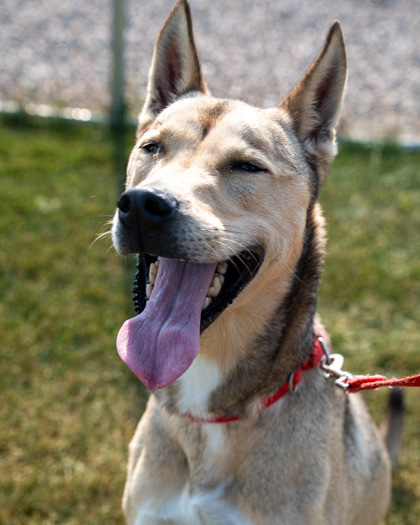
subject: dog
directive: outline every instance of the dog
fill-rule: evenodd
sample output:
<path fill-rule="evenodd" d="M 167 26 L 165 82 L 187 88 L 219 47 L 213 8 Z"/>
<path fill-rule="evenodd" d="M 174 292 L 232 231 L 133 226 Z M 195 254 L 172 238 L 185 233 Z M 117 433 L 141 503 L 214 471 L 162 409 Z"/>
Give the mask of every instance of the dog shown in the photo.
<path fill-rule="evenodd" d="M 390 456 L 359 395 L 348 395 L 323 376 L 320 354 L 331 347 L 316 310 L 317 296 L 325 249 L 324 221 L 317 197 L 336 151 L 335 133 L 346 80 L 345 46 L 339 22 L 334 22 L 316 59 L 301 80 L 275 109 L 259 109 L 237 100 L 212 98 L 203 77 L 193 35 L 190 9 L 186 0 L 178 0 L 161 30 L 154 51 L 145 103 L 140 113 L 137 140 L 128 162 L 126 190 L 120 197 L 112 225 L 113 242 L 118 254 L 140 254 L 135 291 L 137 316 L 125 322 L 118 335 L 117 346 L 120 357 L 152 393 L 130 445 L 128 475 L 123 498 L 123 510 L 128 524 L 231 525 L 339 525 L 377 525 L 384 519 L 390 499 Z"/>

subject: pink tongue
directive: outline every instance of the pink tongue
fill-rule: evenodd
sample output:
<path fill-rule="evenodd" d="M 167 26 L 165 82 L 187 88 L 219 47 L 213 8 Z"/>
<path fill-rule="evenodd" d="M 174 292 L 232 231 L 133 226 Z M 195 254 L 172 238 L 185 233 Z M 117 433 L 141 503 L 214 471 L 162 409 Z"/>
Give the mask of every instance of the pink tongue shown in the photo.
<path fill-rule="evenodd" d="M 199 351 L 201 309 L 216 269 L 217 264 L 200 264 L 161 258 L 158 273 L 151 297 L 142 313 L 124 323 L 117 337 L 117 349 L 121 358 L 143 383 L 151 390 L 162 388 L 169 385 L 187 370 Z"/>

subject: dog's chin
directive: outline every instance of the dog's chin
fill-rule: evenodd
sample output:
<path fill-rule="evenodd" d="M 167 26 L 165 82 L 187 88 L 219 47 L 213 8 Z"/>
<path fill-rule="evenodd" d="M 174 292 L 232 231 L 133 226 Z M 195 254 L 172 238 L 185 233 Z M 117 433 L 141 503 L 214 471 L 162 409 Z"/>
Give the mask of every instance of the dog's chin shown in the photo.
<path fill-rule="evenodd" d="M 205 300 L 201 314 L 200 331 L 206 330 L 210 325 L 238 296 L 256 275 L 263 262 L 264 254 L 262 248 L 253 248 L 239 253 L 227 260 L 220 262 L 217 266 L 214 277 L 215 286 L 211 286 Z M 133 290 L 133 300 L 136 313 L 141 314 L 145 308 L 152 292 L 154 280 L 158 270 L 160 258 L 144 253 L 138 254 L 137 272 L 135 278 Z"/>

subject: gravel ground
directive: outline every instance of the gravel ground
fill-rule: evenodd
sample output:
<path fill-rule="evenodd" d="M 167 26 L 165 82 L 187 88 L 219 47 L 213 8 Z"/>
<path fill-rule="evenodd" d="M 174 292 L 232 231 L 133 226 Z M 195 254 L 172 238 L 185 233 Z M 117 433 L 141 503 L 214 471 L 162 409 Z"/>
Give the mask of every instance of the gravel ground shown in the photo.
<path fill-rule="evenodd" d="M 341 123 L 342 132 L 357 138 L 398 138 L 405 141 L 420 142 L 420 0 L 190 0 L 193 15 L 195 35 L 205 75 L 214 95 L 240 98 L 252 104 L 266 107 L 277 104 L 304 72 L 320 48 L 329 25 L 336 18 L 341 21 L 346 41 L 349 66 L 348 85 Z M 98 109 L 103 109 L 109 106 L 110 51 L 112 0 L 35 0 L 1 0 L 0 15 L 0 101 L 32 102 Z M 174 0 L 126 0 L 127 19 L 125 60 L 127 89 L 126 94 L 132 113 L 137 112 L 144 92 L 154 43 L 160 28 Z"/>

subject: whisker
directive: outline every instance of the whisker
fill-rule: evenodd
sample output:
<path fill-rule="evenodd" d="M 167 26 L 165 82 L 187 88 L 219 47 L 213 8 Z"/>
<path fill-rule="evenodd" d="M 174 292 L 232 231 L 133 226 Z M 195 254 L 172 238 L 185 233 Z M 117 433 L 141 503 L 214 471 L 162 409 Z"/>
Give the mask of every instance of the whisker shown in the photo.
<path fill-rule="evenodd" d="M 98 241 L 111 237 L 112 233 L 111 229 L 106 231 L 98 234 L 97 233 L 96 237 L 92 242 L 89 247 L 89 251 Z"/>
<path fill-rule="evenodd" d="M 111 229 L 112 223 L 112 219 L 113 218 L 108 215 L 104 215 L 103 217 L 107 217 L 108 219 L 98 226 L 97 232 L 98 232 L 99 229 L 103 228 L 107 228 L 107 230 L 101 233 L 97 233 L 96 232 L 96 237 L 92 242 L 89 247 L 89 250 L 99 241 L 106 238 L 111 237 L 112 233 Z"/>
<path fill-rule="evenodd" d="M 258 259 L 252 251 L 247 246 L 240 242 L 235 240 L 236 239 L 228 238 L 229 239 L 221 238 L 225 241 L 228 241 L 232 243 L 235 243 L 239 249 L 238 251 L 242 252 L 246 252 L 257 264 L 259 262 Z M 249 269 L 244 258 L 243 254 L 239 253 L 240 254 L 237 254 L 241 259 L 244 265 L 246 265 L 248 269 Z"/>
<path fill-rule="evenodd" d="M 226 228 L 226 227 L 222 228 L 212 227 L 199 227 L 198 229 L 201 231 L 209 233 L 214 233 L 218 234 L 225 233 L 234 235 L 237 234 L 241 234 L 245 233 L 243 231 L 238 229 L 236 230 L 231 229 L 231 227 Z"/>
<path fill-rule="evenodd" d="M 222 238 L 221 238 L 213 240 L 219 245 L 225 248 L 227 248 L 228 254 L 228 256 L 235 255 L 236 255 L 236 251 L 233 249 L 234 248 L 227 243 L 223 241 L 227 240 Z"/>
<path fill-rule="evenodd" d="M 243 265 L 250 271 L 248 263 L 244 255 L 237 252 L 246 252 L 249 256 L 253 258 L 256 263 L 259 263 L 258 259 L 252 251 L 243 242 L 239 240 L 239 233 L 244 233 L 237 231 L 239 232 L 232 231 L 225 229 L 221 229 L 214 227 L 198 227 L 201 232 L 216 234 L 211 241 L 228 250 L 228 257 L 237 256 L 239 257 Z M 208 242 L 207 244 L 202 238 L 200 242 L 204 242 L 216 255 L 216 251 Z M 232 261 L 238 272 L 240 271 L 236 263 Z"/>
<path fill-rule="evenodd" d="M 233 231 L 226 229 L 221 230 L 217 228 L 207 228 L 201 227 L 199 231 L 203 231 L 207 233 L 213 233 L 221 235 L 220 239 L 234 243 L 235 243 L 240 247 L 241 251 L 247 251 L 255 260 L 257 263 L 257 260 L 252 252 L 249 248 L 239 241 L 237 241 L 235 237 L 239 234 L 244 234 L 240 230 L 236 231 Z M 218 241 L 217 237 L 214 241 Z"/>
<path fill-rule="evenodd" d="M 297 280 L 306 287 L 308 287 L 308 284 L 303 281 L 295 272 L 286 262 L 286 267 Z"/>
<path fill-rule="evenodd" d="M 211 244 L 207 242 L 203 239 L 201 239 L 201 242 L 207 246 L 212 252 L 213 250 L 214 255 L 218 256 L 217 255 L 217 253 L 215 249 Z"/>
<path fill-rule="evenodd" d="M 231 262 L 238 272 L 240 272 L 240 271 L 237 265 L 233 259 L 230 257 L 236 255 L 235 249 L 234 251 L 232 248 L 232 247 L 225 243 L 221 239 L 217 239 L 216 241 L 219 245 L 224 247 L 228 249 L 229 252 L 230 250 L 230 254 L 228 254 L 228 258 L 230 258 L 230 262 Z"/>
<path fill-rule="evenodd" d="M 223 241 L 228 240 L 230 243 L 233 242 L 238 245 L 241 251 L 247 251 L 255 260 L 258 263 L 257 259 L 251 251 L 249 250 L 241 243 L 232 239 L 225 239 L 221 238 L 216 240 L 220 246 L 224 246 L 226 248 L 230 251 L 232 256 L 237 256 L 241 261 L 248 271 L 252 271 L 251 270 L 248 265 L 248 261 L 244 258 L 242 254 L 238 254 L 236 250 L 231 246 Z M 230 261 L 235 267 L 238 272 L 241 272 L 234 260 L 231 257 Z"/>

